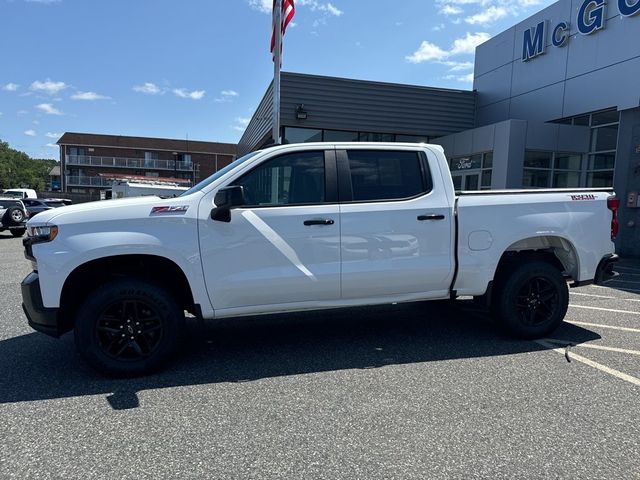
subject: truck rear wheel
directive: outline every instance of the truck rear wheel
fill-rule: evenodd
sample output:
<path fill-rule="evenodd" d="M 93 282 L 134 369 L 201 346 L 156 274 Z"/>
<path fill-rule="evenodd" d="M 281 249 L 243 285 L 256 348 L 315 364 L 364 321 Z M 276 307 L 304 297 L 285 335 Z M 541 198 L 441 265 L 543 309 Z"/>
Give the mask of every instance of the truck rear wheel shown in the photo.
<path fill-rule="evenodd" d="M 184 313 L 170 294 L 161 288 L 143 281 L 125 279 L 108 283 L 89 295 L 77 314 L 74 333 L 76 347 L 83 358 L 93 367 L 106 374 L 116 376 L 135 376 L 149 373 L 160 368 L 175 351 L 179 340 L 184 331 Z"/>
<path fill-rule="evenodd" d="M 493 316 L 509 333 L 521 338 L 539 338 L 547 335 L 555 330 L 563 320 L 567 312 L 569 297 L 567 284 L 560 271 L 552 265 L 546 262 L 537 260 L 514 266 L 504 272 L 499 280 L 492 304 Z"/>

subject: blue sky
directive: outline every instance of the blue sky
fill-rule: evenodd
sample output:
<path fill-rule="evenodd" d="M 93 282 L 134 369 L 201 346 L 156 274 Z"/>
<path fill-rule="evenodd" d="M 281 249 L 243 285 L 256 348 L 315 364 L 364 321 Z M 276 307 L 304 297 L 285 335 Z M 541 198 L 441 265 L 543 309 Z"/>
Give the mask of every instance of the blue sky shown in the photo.
<path fill-rule="evenodd" d="M 0 139 L 38 158 L 57 158 L 56 135 L 68 131 L 236 142 L 274 74 L 268 48 L 270 32 L 269 0 L 0 0 Z M 412 0 L 396 1 L 368 0 L 296 0 L 297 13 L 285 37 L 283 69 L 287 71 L 443 87 L 471 89 L 474 46 L 553 2 L 546 0 Z"/>

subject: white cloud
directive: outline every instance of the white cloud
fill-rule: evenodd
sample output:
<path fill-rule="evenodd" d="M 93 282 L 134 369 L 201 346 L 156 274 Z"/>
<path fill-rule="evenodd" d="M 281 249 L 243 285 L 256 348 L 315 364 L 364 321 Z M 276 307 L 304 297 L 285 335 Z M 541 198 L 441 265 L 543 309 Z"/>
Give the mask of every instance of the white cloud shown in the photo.
<path fill-rule="evenodd" d="M 445 27 L 446 26 L 442 23 L 436 25 L 430 30 L 435 31 L 440 31 L 444 29 Z"/>
<path fill-rule="evenodd" d="M 3 114 L 3 112 L 0 112 L 0 116 L 4 115 Z"/>
<path fill-rule="evenodd" d="M 489 24 L 494 23 L 504 17 L 508 16 L 508 11 L 503 7 L 490 6 L 485 10 L 481 12 L 471 16 L 465 18 L 464 21 L 469 24 L 474 25 L 478 24 L 485 25 Z"/>
<path fill-rule="evenodd" d="M 133 87 L 133 90 L 137 92 L 149 95 L 157 95 L 165 93 L 160 87 L 153 83 L 149 82 L 145 82 L 145 83 L 141 85 L 137 85 Z"/>
<path fill-rule="evenodd" d="M 45 135 L 46 137 L 54 139 L 59 139 L 62 135 L 61 133 L 57 133 L 47 132 Z"/>
<path fill-rule="evenodd" d="M 33 120 L 32 122 L 34 125 L 38 125 L 41 123 L 37 120 Z"/>
<path fill-rule="evenodd" d="M 224 90 L 220 92 L 220 96 L 214 100 L 216 101 L 214 102 L 220 103 L 224 103 L 233 101 L 234 98 L 239 97 L 239 93 L 237 91 L 233 90 Z"/>
<path fill-rule="evenodd" d="M 19 86 L 18 84 L 13 83 L 9 83 L 2 86 L 2 90 L 14 92 L 14 91 L 18 90 Z"/>
<path fill-rule="evenodd" d="M 173 93 L 177 96 L 181 98 L 189 98 L 195 100 L 199 100 L 203 98 L 205 94 L 205 90 L 197 90 L 189 91 L 183 88 L 177 88 L 173 89 Z"/>
<path fill-rule="evenodd" d="M 253 8 L 258 10 L 264 13 L 270 13 L 272 12 L 273 4 L 272 0 L 249 0 L 249 5 Z"/>
<path fill-rule="evenodd" d="M 457 6 L 452 5 L 448 4 L 444 4 L 446 5 L 441 6 L 439 12 L 445 15 L 458 15 L 462 13 L 463 13 L 463 9 Z"/>
<path fill-rule="evenodd" d="M 55 95 L 69 86 L 65 84 L 66 83 L 61 81 L 57 82 L 52 81 L 48 79 L 45 81 L 34 81 L 29 88 L 33 91 L 45 93 L 51 95 Z"/>
<path fill-rule="evenodd" d="M 96 93 L 91 91 L 87 92 L 78 91 L 78 92 L 70 97 L 71 99 L 76 100 L 90 101 L 101 100 L 105 100 L 110 99 L 110 97 L 102 95 Z"/>
<path fill-rule="evenodd" d="M 295 5 L 297 7 L 302 6 L 307 7 L 312 11 L 319 11 L 331 16 L 341 16 L 344 12 L 330 2 L 325 3 L 314 0 L 296 0 Z M 273 0 L 248 0 L 248 4 L 253 8 L 267 14 L 272 14 Z"/>
<path fill-rule="evenodd" d="M 460 71 L 469 70 L 474 68 L 474 63 L 472 62 L 465 62 L 449 61 L 445 61 L 440 63 L 450 67 L 450 72 L 455 72 Z"/>
<path fill-rule="evenodd" d="M 411 55 L 404 57 L 411 63 L 418 64 L 426 61 L 439 60 L 443 60 L 449 56 L 449 52 L 442 49 L 436 45 L 432 43 L 427 41 L 423 41 L 417 50 Z"/>
<path fill-rule="evenodd" d="M 444 77 L 445 79 L 450 80 L 456 80 L 460 82 L 468 83 L 472 83 L 474 79 L 473 73 L 468 73 L 470 74 L 460 75 L 448 75 Z"/>
<path fill-rule="evenodd" d="M 340 10 L 330 3 L 327 3 L 326 6 L 326 11 L 330 14 L 335 16 L 339 16 L 343 15 L 343 11 Z"/>
<path fill-rule="evenodd" d="M 23 131 L 24 135 L 34 137 L 38 134 L 32 129 L 28 129 L 30 130 Z"/>
<path fill-rule="evenodd" d="M 472 34 L 467 32 L 464 38 L 459 38 L 455 40 L 451 49 L 450 52 L 451 55 L 467 54 L 474 54 L 477 46 L 485 42 L 491 38 L 491 35 L 485 32 L 480 32 Z"/>
<path fill-rule="evenodd" d="M 40 110 L 46 114 L 53 115 L 63 115 L 63 113 L 59 110 L 55 108 L 52 104 L 48 103 L 44 103 L 36 106 L 36 108 Z"/>
<path fill-rule="evenodd" d="M 476 46 L 484 42 L 490 38 L 489 34 L 484 32 L 480 32 L 472 34 L 467 32 L 465 37 L 455 39 L 449 50 L 445 50 L 433 43 L 427 41 L 423 41 L 417 50 L 411 55 L 406 56 L 405 59 L 411 63 L 417 64 L 429 61 L 434 61 L 444 63 L 450 57 L 465 54 L 474 54 Z"/>
<path fill-rule="evenodd" d="M 20 116 L 25 115 L 29 113 L 27 110 L 22 109 L 17 112 L 17 116 L 18 115 Z"/>
<path fill-rule="evenodd" d="M 241 117 L 237 117 L 235 120 L 236 123 L 232 128 L 240 132 L 244 132 L 249 124 L 251 119 L 249 118 Z"/>
<path fill-rule="evenodd" d="M 52 143 L 48 143 L 44 146 L 51 148 L 56 148 L 56 149 L 60 147 L 56 144 Z"/>

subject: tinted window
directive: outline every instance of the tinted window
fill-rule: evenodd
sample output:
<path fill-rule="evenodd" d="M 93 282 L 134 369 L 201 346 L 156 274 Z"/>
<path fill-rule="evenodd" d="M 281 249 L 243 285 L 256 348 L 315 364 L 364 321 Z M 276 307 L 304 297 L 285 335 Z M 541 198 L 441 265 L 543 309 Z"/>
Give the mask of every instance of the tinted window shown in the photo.
<path fill-rule="evenodd" d="M 13 207 L 17 206 L 20 207 L 20 204 L 18 202 L 7 200 L 0 200 L 0 208 L 6 208 Z"/>
<path fill-rule="evenodd" d="M 409 198 L 430 190 L 430 178 L 424 179 L 422 171 L 420 158 L 417 152 L 362 151 L 355 150 L 348 153 L 354 201 L 385 200 Z"/>
<path fill-rule="evenodd" d="M 280 156 L 266 162 L 250 172 L 233 184 L 244 186 L 246 205 L 282 205 L 324 203 L 325 199 L 325 177 L 324 152 L 302 152 Z"/>

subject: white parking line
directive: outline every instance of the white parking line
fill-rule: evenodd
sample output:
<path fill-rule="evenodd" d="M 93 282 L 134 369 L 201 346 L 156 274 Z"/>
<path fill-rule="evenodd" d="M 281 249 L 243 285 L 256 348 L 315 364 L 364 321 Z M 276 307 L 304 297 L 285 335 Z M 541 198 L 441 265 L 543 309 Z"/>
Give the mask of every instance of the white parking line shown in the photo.
<path fill-rule="evenodd" d="M 613 309 L 605 308 L 601 307 L 597 307 L 578 305 L 570 304 L 569 307 L 586 309 L 602 311 L 610 312 L 623 313 L 638 315 L 640 315 L 640 312 L 636 311 L 632 311 Z"/>
<path fill-rule="evenodd" d="M 611 290 L 612 289 L 620 290 L 631 293 L 640 293 L 640 289 L 635 289 L 619 287 L 610 287 L 598 285 L 591 285 L 591 287 Z"/>
<path fill-rule="evenodd" d="M 617 370 L 611 368 L 572 352 L 568 352 L 563 348 L 558 348 L 552 343 L 542 340 L 535 340 L 535 342 L 564 356 L 568 355 L 570 359 L 575 360 L 609 374 L 615 377 L 628 382 L 636 386 L 640 387 L 640 379 Z"/>
<path fill-rule="evenodd" d="M 640 355 L 640 351 L 634 350 L 624 349 L 615 347 L 611 347 L 594 344 L 581 343 L 573 345 L 575 347 L 596 349 L 599 350 L 636 355 Z M 544 341 L 547 341 L 564 345 L 574 344 L 571 342 L 564 340 L 550 338 L 548 339 L 544 339 Z"/>
<path fill-rule="evenodd" d="M 635 333 L 640 333 L 640 329 L 637 329 L 626 327 L 615 326 L 599 324 L 569 320 L 564 320 L 568 323 L 583 326 L 602 328 L 611 329 L 622 331 L 634 332 Z"/>
<path fill-rule="evenodd" d="M 595 294 L 591 294 L 575 292 L 570 292 L 571 295 L 581 296 L 592 297 L 596 298 L 609 299 L 623 301 L 636 302 L 640 302 L 640 299 L 623 298 L 612 296 L 599 295 Z"/>

